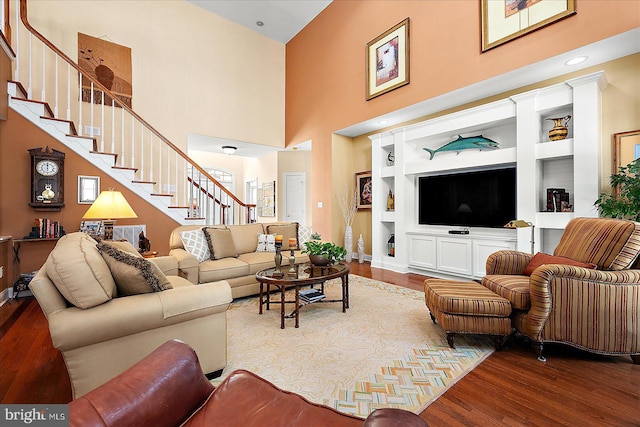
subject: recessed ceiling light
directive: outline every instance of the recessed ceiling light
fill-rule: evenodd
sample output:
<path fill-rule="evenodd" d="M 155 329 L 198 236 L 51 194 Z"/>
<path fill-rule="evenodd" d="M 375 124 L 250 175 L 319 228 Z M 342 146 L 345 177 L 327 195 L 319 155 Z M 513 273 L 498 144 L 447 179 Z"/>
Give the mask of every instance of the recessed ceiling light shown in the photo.
<path fill-rule="evenodd" d="M 386 120 L 381 120 L 377 123 L 382 124 L 386 124 L 390 121 Z"/>
<path fill-rule="evenodd" d="M 262 21 L 258 21 L 257 20 L 256 25 L 260 27 L 264 26 L 264 22 Z"/>
<path fill-rule="evenodd" d="M 570 66 L 576 65 L 583 62 L 587 60 L 589 58 L 586 56 L 579 56 L 581 57 L 576 57 L 569 60 L 565 62 L 565 65 Z"/>

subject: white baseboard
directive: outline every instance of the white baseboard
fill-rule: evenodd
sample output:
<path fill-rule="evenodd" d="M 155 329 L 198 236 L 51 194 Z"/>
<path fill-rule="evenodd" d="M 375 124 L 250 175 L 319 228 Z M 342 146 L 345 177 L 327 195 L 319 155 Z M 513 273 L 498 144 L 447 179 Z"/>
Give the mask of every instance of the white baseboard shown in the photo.
<path fill-rule="evenodd" d="M 372 258 L 372 256 L 367 254 L 364 254 L 364 261 L 368 261 L 370 262 Z M 358 254 L 357 252 L 353 252 L 352 255 L 352 259 L 355 260 L 359 260 Z"/>

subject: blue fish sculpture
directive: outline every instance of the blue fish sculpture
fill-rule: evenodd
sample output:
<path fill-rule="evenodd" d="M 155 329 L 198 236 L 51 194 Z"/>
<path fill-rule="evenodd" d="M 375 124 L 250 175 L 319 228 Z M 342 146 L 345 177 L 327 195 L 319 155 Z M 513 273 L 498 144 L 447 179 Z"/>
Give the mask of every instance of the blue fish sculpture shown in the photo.
<path fill-rule="evenodd" d="M 444 145 L 436 150 L 432 150 L 427 148 L 422 148 L 426 151 L 430 153 L 430 161 L 437 152 L 446 151 L 454 151 L 458 153 L 463 150 L 468 149 L 493 149 L 499 147 L 497 142 L 479 135 L 471 137 L 463 137 L 459 134 L 457 139 Z"/>

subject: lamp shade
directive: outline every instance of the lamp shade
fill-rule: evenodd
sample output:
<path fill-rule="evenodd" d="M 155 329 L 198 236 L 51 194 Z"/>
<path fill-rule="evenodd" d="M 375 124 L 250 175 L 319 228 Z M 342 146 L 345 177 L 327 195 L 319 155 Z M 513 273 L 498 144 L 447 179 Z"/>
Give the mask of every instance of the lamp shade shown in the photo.
<path fill-rule="evenodd" d="M 110 189 L 102 192 L 83 216 L 83 219 L 115 219 L 138 218 L 137 214 L 133 210 L 124 197 L 121 192 Z"/>

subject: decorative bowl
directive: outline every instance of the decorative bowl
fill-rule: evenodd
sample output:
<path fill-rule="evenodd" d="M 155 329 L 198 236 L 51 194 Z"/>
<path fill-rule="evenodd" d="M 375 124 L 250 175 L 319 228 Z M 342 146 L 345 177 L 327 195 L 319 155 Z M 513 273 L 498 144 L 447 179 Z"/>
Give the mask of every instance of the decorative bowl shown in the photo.
<path fill-rule="evenodd" d="M 322 255 L 309 255 L 309 259 L 312 264 L 316 266 L 325 266 L 329 264 L 330 264 L 330 260 L 324 256 Z"/>

